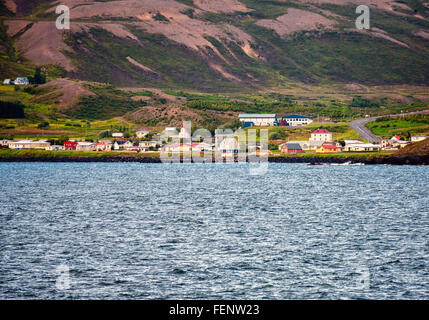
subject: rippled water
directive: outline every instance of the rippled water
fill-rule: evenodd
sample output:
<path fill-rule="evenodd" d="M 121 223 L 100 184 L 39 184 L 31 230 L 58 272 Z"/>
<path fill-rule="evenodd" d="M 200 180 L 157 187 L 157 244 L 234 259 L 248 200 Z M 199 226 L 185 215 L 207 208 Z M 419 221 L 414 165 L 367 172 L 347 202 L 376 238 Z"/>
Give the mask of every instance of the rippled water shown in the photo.
<path fill-rule="evenodd" d="M 270 164 L 267 174 L 260 176 L 249 175 L 248 165 L 226 164 L 156 164 L 0 163 L 1 184 L 0 189 L 0 298 L 79 299 L 87 298 L 186 299 L 275 299 L 320 298 L 324 299 L 395 298 L 429 298 L 428 238 L 429 234 L 429 167 L 351 166 L 308 166 L 304 164 Z"/>

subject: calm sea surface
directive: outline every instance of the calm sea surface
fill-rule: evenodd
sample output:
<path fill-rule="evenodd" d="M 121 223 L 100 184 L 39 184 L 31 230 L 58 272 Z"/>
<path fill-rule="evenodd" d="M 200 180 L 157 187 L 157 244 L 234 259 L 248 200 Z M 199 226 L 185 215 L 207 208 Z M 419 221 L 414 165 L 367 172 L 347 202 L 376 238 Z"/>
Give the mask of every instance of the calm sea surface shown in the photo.
<path fill-rule="evenodd" d="M 250 176 L 248 165 L 218 164 L 0 163 L 0 299 L 130 299 L 353 299 L 372 298 L 429 299 L 429 167 L 355 166 L 308 166 L 304 164 L 270 164 L 266 175 Z"/>

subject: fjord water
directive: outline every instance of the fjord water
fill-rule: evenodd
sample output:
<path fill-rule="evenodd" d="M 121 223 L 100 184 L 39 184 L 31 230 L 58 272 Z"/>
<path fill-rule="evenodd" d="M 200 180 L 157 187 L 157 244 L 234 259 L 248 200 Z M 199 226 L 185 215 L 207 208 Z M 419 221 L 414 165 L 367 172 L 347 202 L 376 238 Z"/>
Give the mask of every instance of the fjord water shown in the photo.
<path fill-rule="evenodd" d="M 304 164 L 270 164 L 266 175 L 250 176 L 248 165 L 226 164 L 16 163 L 1 163 L 0 206 L 0 298 L 5 299 L 127 299 L 307 299 L 357 299 L 368 298 L 391 299 L 429 299 L 428 239 L 429 233 L 429 168 L 408 166 L 308 166 Z M 69 285 L 62 285 L 58 277 L 67 277 Z"/>

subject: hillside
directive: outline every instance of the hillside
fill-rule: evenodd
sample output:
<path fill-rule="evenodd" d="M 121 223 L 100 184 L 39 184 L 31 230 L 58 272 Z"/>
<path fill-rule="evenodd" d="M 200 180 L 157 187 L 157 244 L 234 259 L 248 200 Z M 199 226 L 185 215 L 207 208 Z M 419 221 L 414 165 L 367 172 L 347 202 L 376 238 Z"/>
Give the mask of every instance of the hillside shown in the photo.
<path fill-rule="evenodd" d="M 293 0 L 289 1 L 247 0 L 127 0 L 117 1 L 65 0 L 61 2 L 71 8 L 72 23 L 70 32 L 58 31 L 55 27 L 55 1 L 2 0 L 0 6 L 2 43 L 0 47 L 0 77 L 8 78 L 23 74 L 30 75 L 35 65 L 50 66 L 52 76 L 66 76 L 87 81 L 94 81 L 129 87 L 137 86 L 223 92 L 260 90 L 284 88 L 297 83 L 314 84 L 356 83 L 367 85 L 406 84 L 429 85 L 429 6 L 427 2 L 415 0 L 396 1 L 386 0 Z M 371 30 L 362 32 L 355 28 L 356 8 L 360 4 L 368 4 L 371 8 Z"/>

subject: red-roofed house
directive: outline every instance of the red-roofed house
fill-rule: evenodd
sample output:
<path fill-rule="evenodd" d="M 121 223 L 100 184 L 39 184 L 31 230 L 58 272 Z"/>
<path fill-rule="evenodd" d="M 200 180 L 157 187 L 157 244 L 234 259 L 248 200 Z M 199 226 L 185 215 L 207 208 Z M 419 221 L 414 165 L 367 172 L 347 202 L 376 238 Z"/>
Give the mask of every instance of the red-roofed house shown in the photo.
<path fill-rule="evenodd" d="M 340 151 L 339 147 L 335 146 L 337 145 L 326 143 L 325 143 L 315 151 L 317 152 L 315 153 L 336 153 Z"/>
<path fill-rule="evenodd" d="M 279 147 L 282 153 L 293 154 L 303 153 L 302 147 L 297 143 L 283 143 L 285 144 L 281 144 Z"/>
<path fill-rule="evenodd" d="M 112 143 L 104 142 L 98 142 L 96 145 L 96 151 L 111 151 L 112 149 Z"/>
<path fill-rule="evenodd" d="M 328 142 L 333 141 L 332 137 L 332 133 L 330 132 L 326 129 L 316 129 L 311 135 L 310 141 L 321 141 Z"/>
<path fill-rule="evenodd" d="M 77 142 L 75 141 L 68 141 L 64 142 L 64 148 L 67 150 L 76 150 L 77 144 Z"/>
<path fill-rule="evenodd" d="M 392 137 L 391 140 L 401 140 L 400 136 L 396 135 Z"/>

